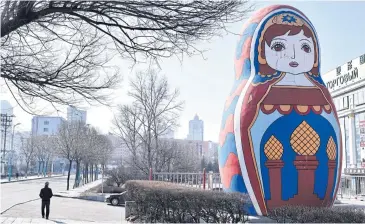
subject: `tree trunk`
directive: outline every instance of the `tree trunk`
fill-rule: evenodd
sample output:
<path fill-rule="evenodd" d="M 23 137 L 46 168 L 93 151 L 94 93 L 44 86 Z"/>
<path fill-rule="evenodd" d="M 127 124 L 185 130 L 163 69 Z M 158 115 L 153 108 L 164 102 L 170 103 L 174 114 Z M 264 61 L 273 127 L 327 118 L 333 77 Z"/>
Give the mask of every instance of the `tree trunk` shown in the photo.
<path fill-rule="evenodd" d="M 40 174 L 41 168 L 41 161 L 38 161 L 39 164 L 38 169 L 37 176 L 41 175 Z"/>
<path fill-rule="evenodd" d="M 148 173 L 150 168 L 152 168 L 152 160 L 151 156 L 152 158 L 151 153 L 151 149 L 149 145 L 148 148 L 148 163 L 147 172 L 145 173 Z"/>
<path fill-rule="evenodd" d="M 73 189 L 74 188 L 79 186 L 80 176 L 80 161 L 78 160 L 76 160 L 76 176 L 74 185 Z"/>
<path fill-rule="evenodd" d="M 83 176 L 85 180 L 84 182 L 85 184 L 89 182 L 87 181 L 88 173 L 88 164 L 85 164 L 84 169 L 84 176 Z"/>
<path fill-rule="evenodd" d="M 90 169 L 90 178 L 91 182 L 95 180 L 92 179 L 94 179 L 94 175 L 93 177 L 94 173 L 94 172 L 93 168 L 94 170 L 94 165 L 92 164 L 90 164 L 91 168 Z"/>
<path fill-rule="evenodd" d="M 86 167 L 85 175 L 86 181 L 86 183 L 89 183 L 89 164 L 87 164 Z"/>
<path fill-rule="evenodd" d="M 30 161 L 26 162 L 26 167 L 25 174 L 25 178 L 27 178 L 29 166 Z"/>
<path fill-rule="evenodd" d="M 82 171 L 82 183 L 85 184 L 86 184 L 86 175 L 85 177 L 86 167 L 88 167 L 84 164 Z"/>
<path fill-rule="evenodd" d="M 90 164 L 88 170 L 89 168 L 88 175 L 88 181 L 91 182 L 92 182 L 92 164 Z"/>
<path fill-rule="evenodd" d="M 43 162 L 45 163 L 44 166 L 44 177 L 48 176 L 47 175 L 48 165 L 48 160 Z"/>
<path fill-rule="evenodd" d="M 101 169 L 102 167 L 102 184 L 101 182 L 102 188 L 102 195 L 104 192 L 103 188 L 104 184 L 103 181 L 104 183 L 104 165 L 102 165 Z"/>
<path fill-rule="evenodd" d="M 69 167 L 68 171 L 67 184 L 67 190 L 69 190 L 70 175 L 71 171 L 72 164 L 72 160 L 69 160 Z"/>
<path fill-rule="evenodd" d="M 91 182 L 91 178 L 90 177 L 92 170 L 92 164 L 89 164 L 88 171 L 88 182 Z"/>
<path fill-rule="evenodd" d="M 98 180 L 98 167 L 99 166 L 95 165 L 96 166 L 95 171 L 94 179 L 97 180 Z"/>

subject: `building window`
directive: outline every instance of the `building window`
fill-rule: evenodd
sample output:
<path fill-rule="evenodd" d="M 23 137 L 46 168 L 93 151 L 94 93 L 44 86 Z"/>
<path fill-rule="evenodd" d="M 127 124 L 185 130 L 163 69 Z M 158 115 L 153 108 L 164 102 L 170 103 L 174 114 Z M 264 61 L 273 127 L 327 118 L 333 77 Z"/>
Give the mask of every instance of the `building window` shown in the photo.
<path fill-rule="evenodd" d="M 340 111 L 346 108 L 345 105 L 345 103 L 346 101 L 348 106 L 348 101 L 345 100 L 346 97 L 343 98 L 341 97 L 339 98 L 334 99 L 335 106 L 338 111 Z"/>
<path fill-rule="evenodd" d="M 347 96 L 346 95 L 343 99 L 343 109 L 348 109 L 349 107 L 349 97 Z"/>
<path fill-rule="evenodd" d="M 347 149 L 347 144 L 348 142 L 346 137 L 348 137 L 345 126 L 345 118 L 341 117 L 343 118 L 339 118 L 341 132 L 342 134 L 341 138 L 342 136 L 343 153 L 343 159 L 342 164 L 343 162 L 343 168 L 347 168 L 347 165 L 349 161 L 349 157 Z"/>
<path fill-rule="evenodd" d="M 338 100 L 339 99 L 335 98 L 333 100 L 336 110 L 339 110 L 339 107 Z"/>
<path fill-rule="evenodd" d="M 350 119 L 347 115 L 344 119 L 344 126 L 345 134 L 344 132 L 345 138 L 345 143 L 343 143 L 343 147 L 345 147 L 346 155 L 345 153 L 346 157 L 346 164 L 349 165 L 350 163 L 350 158 L 349 137 L 350 120 Z"/>
<path fill-rule="evenodd" d="M 48 128 L 44 128 L 44 132 L 48 132 Z"/>
<path fill-rule="evenodd" d="M 49 123 L 49 121 L 44 121 L 44 125 L 48 125 Z"/>
<path fill-rule="evenodd" d="M 362 148 L 364 148 L 365 146 L 365 113 L 363 112 L 361 113 L 355 114 L 355 131 L 356 149 L 356 158 L 357 166 L 359 167 L 361 166 L 361 162 L 365 155 L 361 155 Z"/>
<path fill-rule="evenodd" d="M 354 94 L 354 99 L 355 97 L 354 101 L 355 105 L 360 105 L 365 103 L 365 99 L 364 90 L 361 90 L 359 91 Z"/>

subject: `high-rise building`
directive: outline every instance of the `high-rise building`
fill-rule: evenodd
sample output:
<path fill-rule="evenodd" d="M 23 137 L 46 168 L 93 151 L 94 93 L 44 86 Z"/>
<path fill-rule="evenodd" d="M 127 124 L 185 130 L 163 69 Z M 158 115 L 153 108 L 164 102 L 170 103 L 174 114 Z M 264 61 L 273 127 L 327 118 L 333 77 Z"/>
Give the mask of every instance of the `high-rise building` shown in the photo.
<path fill-rule="evenodd" d="M 32 119 L 32 134 L 33 136 L 40 135 L 56 135 L 62 122 L 65 122 L 65 119 L 61 117 L 43 116 L 34 116 Z"/>
<path fill-rule="evenodd" d="M 5 100 L 1 100 L 1 114 L 6 114 L 13 115 L 13 108 L 9 102 Z"/>
<path fill-rule="evenodd" d="M 200 120 L 198 116 L 199 115 L 195 115 L 194 119 L 189 121 L 189 133 L 187 137 L 188 140 L 196 140 L 203 141 L 204 137 L 204 124 L 203 120 Z"/>
<path fill-rule="evenodd" d="M 70 106 L 67 110 L 67 120 L 70 122 L 76 121 L 80 121 L 85 124 L 86 124 L 86 120 L 87 112 L 83 110 L 80 110 L 74 107 Z"/>

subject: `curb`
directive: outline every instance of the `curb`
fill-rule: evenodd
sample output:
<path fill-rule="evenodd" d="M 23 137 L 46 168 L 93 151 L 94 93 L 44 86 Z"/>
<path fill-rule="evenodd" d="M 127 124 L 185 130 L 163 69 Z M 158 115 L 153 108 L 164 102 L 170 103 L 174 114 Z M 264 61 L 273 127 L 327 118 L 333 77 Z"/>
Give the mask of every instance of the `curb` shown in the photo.
<path fill-rule="evenodd" d="M 32 199 L 27 201 L 15 204 L 6 209 L 2 211 L 1 211 L 0 215 L 1 213 L 1 215 L 9 210 L 14 207 L 18 205 L 24 204 L 30 202 L 38 200 L 40 200 L 40 198 L 35 198 L 37 199 Z"/>
<path fill-rule="evenodd" d="M 70 196 L 66 196 L 58 194 L 53 194 L 53 197 L 68 198 L 79 198 L 77 196 L 75 197 Z"/>
<path fill-rule="evenodd" d="M 84 200 L 88 201 L 101 202 L 103 203 L 105 199 L 101 200 L 99 198 L 95 198 L 86 196 L 79 196 L 73 197 L 67 196 L 57 195 L 53 195 L 54 197 L 65 198 L 73 199 Z"/>
<path fill-rule="evenodd" d="M 44 177 L 40 177 L 29 179 L 23 179 L 14 181 L 10 181 L 9 183 L 9 181 L 3 182 L 0 183 L 1 185 L 4 184 L 12 183 L 21 182 L 36 180 L 43 179 L 52 178 L 65 176 L 63 175 L 58 175 L 56 176 Z"/>

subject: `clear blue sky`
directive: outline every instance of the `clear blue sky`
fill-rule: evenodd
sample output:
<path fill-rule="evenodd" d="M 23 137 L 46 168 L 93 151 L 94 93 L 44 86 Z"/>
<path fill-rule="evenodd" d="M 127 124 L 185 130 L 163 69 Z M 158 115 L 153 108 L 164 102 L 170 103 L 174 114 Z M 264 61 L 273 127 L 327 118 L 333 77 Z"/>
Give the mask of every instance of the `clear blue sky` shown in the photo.
<path fill-rule="evenodd" d="M 219 38 L 215 38 L 209 43 L 200 43 L 195 46 L 201 49 L 211 49 L 204 54 L 206 61 L 200 55 L 189 58 L 185 57 L 183 63 L 174 58 L 163 60 L 160 64 L 162 69 L 161 73 L 167 76 L 172 87 L 180 88 L 181 99 L 186 101 L 186 105 L 180 119 L 181 126 L 176 133 L 178 138 L 185 138 L 188 132 L 188 122 L 196 113 L 205 121 L 205 140 L 218 141 L 219 129 L 225 100 L 228 95 L 233 83 L 234 72 L 233 65 L 233 56 L 237 40 L 237 36 L 230 34 Z M 257 9 L 271 4 L 287 4 L 297 8 L 307 15 L 314 25 L 318 33 L 321 50 L 322 74 L 348 61 L 365 53 L 365 2 L 344 2 L 330 1 L 326 2 L 310 1 L 275 1 L 265 2 L 255 2 Z M 104 132 L 110 131 L 111 121 L 115 108 L 99 107 L 88 108 L 88 123 L 98 127 Z M 124 78 L 122 88 L 114 93 L 115 104 L 129 102 L 126 94 L 128 87 L 128 78 L 131 73 L 144 68 L 144 66 L 135 66 L 133 70 L 128 69 L 128 62 L 117 59 L 114 63 L 122 68 Z M 21 111 L 19 107 L 15 107 L 16 121 L 22 123 L 20 130 L 30 130 L 31 116 Z M 238 33 L 245 21 L 230 25 L 229 31 Z M 0 97 L 10 101 L 13 105 L 15 104 L 9 95 Z M 63 112 L 67 110 L 62 107 Z M 64 116 L 66 114 L 58 114 Z"/>

